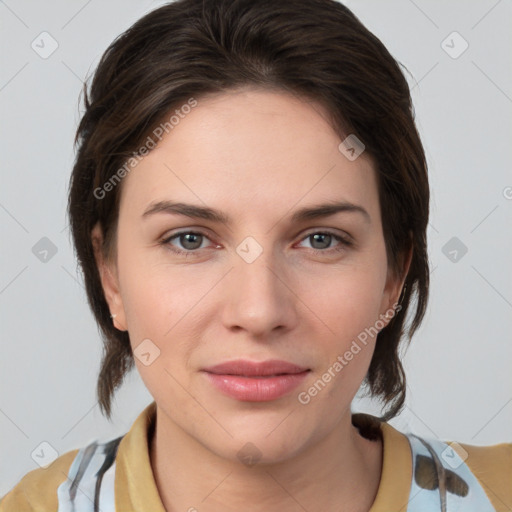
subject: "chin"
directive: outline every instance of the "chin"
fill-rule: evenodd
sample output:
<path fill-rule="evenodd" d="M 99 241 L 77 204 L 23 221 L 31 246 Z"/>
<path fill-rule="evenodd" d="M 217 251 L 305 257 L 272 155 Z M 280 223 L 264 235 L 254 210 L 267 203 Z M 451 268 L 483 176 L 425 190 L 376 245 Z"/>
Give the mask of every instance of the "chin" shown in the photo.
<path fill-rule="evenodd" d="M 300 450 L 300 443 L 292 442 L 285 436 L 277 437 L 271 440 L 263 434 L 260 438 L 254 437 L 251 439 L 250 435 L 238 442 L 235 440 L 231 445 L 231 449 L 221 455 L 233 462 L 239 463 L 245 466 L 250 467 L 258 466 L 259 467 L 279 464 L 293 458 Z"/>
<path fill-rule="evenodd" d="M 222 452 L 222 457 L 248 465 L 255 464 L 277 464 L 292 458 L 313 441 L 308 434 L 309 429 L 305 429 L 304 422 L 298 422 L 296 417 L 295 422 L 287 424 L 285 419 L 291 411 L 281 411 L 271 415 L 271 419 L 255 418 L 246 418 L 247 422 L 239 419 L 235 424 L 219 421 L 233 437 L 227 443 L 226 436 L 217 437 L 219 444 L 211 451 Z M 290 418 L 295 415 L 291 413 Z M 210 450 L 214 447 L 210 445 Z M 310 434 L 315 437 L 314 433 Z"/>

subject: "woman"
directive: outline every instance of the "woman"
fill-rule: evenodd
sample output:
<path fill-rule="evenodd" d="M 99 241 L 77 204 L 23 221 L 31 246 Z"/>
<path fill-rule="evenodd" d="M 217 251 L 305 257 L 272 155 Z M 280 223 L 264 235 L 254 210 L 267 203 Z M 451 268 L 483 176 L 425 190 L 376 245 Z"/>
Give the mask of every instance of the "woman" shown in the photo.
<path fill-rule="evenodd" d="M 423 320 L 428 298 L 429 273 L 426 236 L 429 208 L 429 188 L 424 151 L 415 126 L 409 89 L 398 65 L 378 39 L 342 4 L 329 0 L 179 0 L 147 14 L 113 43 L 101 60 L 85 100 L 86 111 L 77 130 L 78 150 L 70 184 L 69 205 L 70 224 L 91 307 L 104 336 L 105 351 L 98 383 L 98 395 L 103 412 L 110 418 L 112 396 L 134 364 L 154 399 L 125 436 L 76 449 L 57 458 L 48 468 L 29 472 L 1 502 L 0 510 L 149 511 L 297 511 L 487 511 L 512 509 L 512 443 L 479 448 L 404 434 L 385 423 L 400 412 L 405 399 L 405 377 L 398 353 L 405 336 L 408 342 Z M 362 383 L 386 408 L 381 417 L 351 413 L 350 405 Z M 409 309 L 413 320 L 405 325 Z"/>

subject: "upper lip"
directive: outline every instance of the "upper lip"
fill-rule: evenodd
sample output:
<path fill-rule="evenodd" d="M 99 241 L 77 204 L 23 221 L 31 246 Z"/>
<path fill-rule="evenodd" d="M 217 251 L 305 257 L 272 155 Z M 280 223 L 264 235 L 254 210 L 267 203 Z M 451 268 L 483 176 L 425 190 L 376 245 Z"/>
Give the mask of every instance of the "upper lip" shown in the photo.
<path fill-rule="evenodd" d="M 255 376 L 265 376 L 285 374 L 298 374 L 310 369 L 302 367 L 286 361 L 278 360 L 270 360 L 259 362 L 254 362 L 246 360 L 234 360 L 218 364 L 204 369 L 205 372 L 224 375 Z"/>

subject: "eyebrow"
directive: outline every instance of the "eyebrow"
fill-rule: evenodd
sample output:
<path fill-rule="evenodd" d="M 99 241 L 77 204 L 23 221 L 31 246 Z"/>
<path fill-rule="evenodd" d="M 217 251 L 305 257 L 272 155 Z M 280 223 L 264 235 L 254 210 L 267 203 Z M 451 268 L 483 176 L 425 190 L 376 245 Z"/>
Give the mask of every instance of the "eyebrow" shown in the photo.
<path fill-rule="evenodd" d="M 142 215 L 143 219 L 158 213 L 174 214 L 226 224 L 230 225 L 231 219 L 227 215 L 220 211 L 212 208 L 179 202 L 175 202 L 166 200 L 151 203 Z M 342 212 L 345 213 L 357 213 L 361 214 L 366 222 L 370 224 L 371 218 L 368 212 L 362 206 L 351 203 L 347 201 L 332 202 L 324 203 L 298 209 L 291 217 L 291 222 L 295 223 L 308 220 L 326 217 Z"/>

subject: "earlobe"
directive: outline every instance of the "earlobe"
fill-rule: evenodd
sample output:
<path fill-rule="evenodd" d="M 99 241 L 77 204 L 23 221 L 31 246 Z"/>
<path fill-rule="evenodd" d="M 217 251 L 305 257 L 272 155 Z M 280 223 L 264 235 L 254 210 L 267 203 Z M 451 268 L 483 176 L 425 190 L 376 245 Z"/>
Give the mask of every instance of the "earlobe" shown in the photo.
<path fill-rule="evenodd" d="M 119 284 L 116 269 L 112 268 L 112 264 L 105 259 L 103 248 L 103 233 L 100 225 L 98 222 L 91 231 L 91 239 L 93 247 L 95 259 L 105 298 L 110 310 L 110 315 L 113 321 L 113 325 L 119 330 L 126 331 L 125 315 L 121 296 L 119 288 Z"/>

